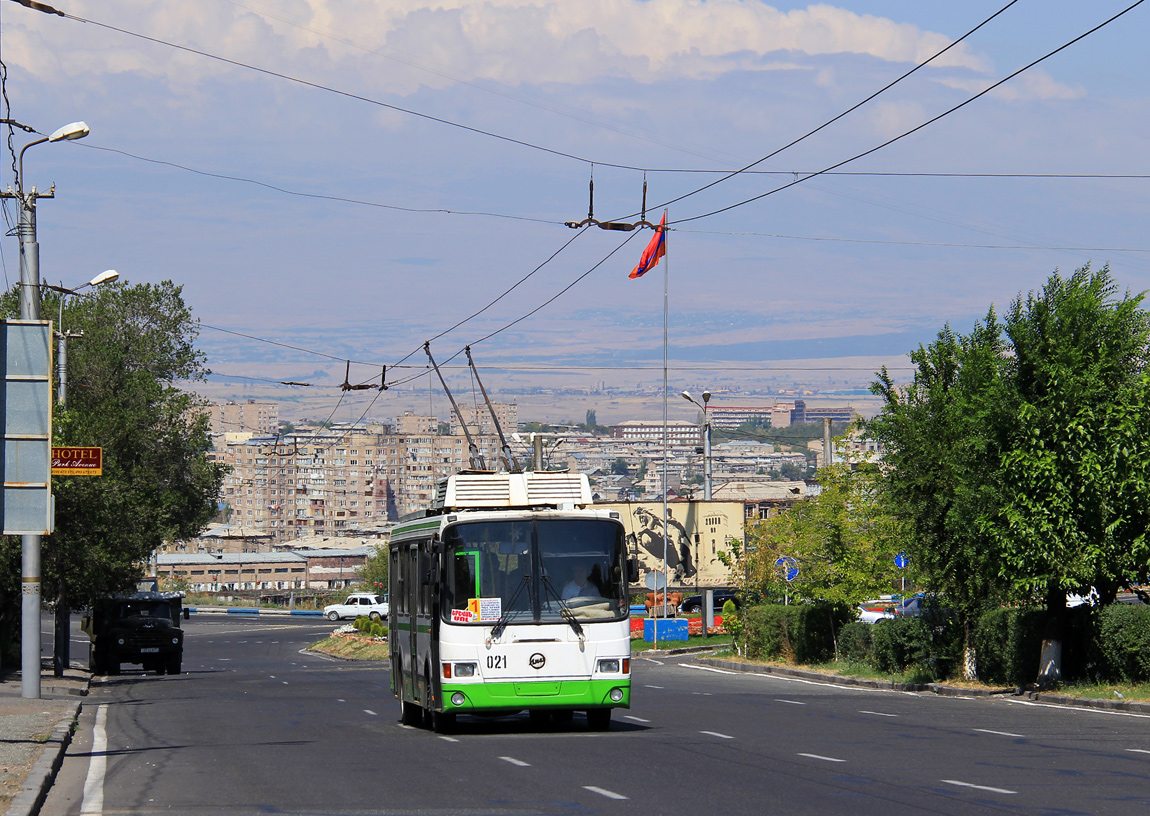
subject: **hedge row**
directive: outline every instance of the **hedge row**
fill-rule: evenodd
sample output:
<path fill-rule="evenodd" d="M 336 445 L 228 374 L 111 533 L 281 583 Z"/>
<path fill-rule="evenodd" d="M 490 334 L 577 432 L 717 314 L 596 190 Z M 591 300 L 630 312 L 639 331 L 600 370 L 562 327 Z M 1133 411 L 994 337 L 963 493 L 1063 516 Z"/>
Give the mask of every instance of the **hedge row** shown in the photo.
<path fill-rule="evenodd" d="M 848 610 L 816 605 L 765 605 L 748 608 L 740 623 L 745 627 L 747 657 L 754 659 L 779 659 L 802 663 L 826 662 L 834 657 L 836 630 L 839 659 L 868 665 L 881 672 L 914 674 L 924 679 L 941 679 L 957 674 L 961 667 L 963 644 L 961 624 L 945 611 L 927 609 L 921 617 L 897 618 L 872 625 L 859 622 L 847 622 Z M 1150 682 L 1150 607 L 1116 604 L 1100 608 L 1078 607 L 1067 611 L 1063 636 L 1062 670 L 1064 679 L 1115 682 Z M 1034 681 L 1038 672 L 1045 617 L 1043 609 L 990 609 L 975 621 L 971 631 L 979 679 L 992 684 L 1020 685 Z"/>

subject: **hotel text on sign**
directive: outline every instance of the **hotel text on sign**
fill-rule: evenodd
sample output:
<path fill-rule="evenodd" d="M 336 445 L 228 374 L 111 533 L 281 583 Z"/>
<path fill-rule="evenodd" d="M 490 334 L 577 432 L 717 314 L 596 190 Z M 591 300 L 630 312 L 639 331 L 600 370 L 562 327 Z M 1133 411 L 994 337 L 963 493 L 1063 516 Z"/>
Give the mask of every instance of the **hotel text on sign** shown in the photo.
<path fill-rule="evenodd" d="M 97 476 L 102 475 L 102 447 L 52 447 L 52 475 L 84 475 Z"/>

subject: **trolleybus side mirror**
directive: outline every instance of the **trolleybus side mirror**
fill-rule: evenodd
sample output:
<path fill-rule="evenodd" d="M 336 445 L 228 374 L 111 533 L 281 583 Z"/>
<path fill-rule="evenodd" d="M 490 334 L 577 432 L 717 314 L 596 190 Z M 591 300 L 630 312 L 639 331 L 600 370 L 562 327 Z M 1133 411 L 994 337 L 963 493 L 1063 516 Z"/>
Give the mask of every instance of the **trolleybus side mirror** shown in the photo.
<path fill-rule="evenodd" d="M 636 557 L 632 557 L 628 559 L 627 566 L 627 575 L 628 583 L 637 583 L 639 580 L 639 559 Z"/>

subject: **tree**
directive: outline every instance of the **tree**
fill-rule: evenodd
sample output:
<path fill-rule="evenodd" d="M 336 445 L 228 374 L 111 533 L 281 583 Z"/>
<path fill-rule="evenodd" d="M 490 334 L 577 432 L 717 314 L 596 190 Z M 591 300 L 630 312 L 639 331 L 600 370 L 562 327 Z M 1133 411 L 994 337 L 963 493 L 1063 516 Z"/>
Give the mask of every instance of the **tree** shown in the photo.
<path fill-rule="evenodd" d="M 626 461 L 622 458 L 618 458 L 610 465 L 610 473 L 614 475 L 629 476 L 629 467 Z"/>
<path fill-rule="evenodd" d="M 1060 679 L 1061 635 L 1067 592 L 1096 588 L 1105 602 L 1113 599 L 1118 589 L 1146 581 L 1150 554 L 1150 398 L 1146 365 L 1150 326 L 1139 295 L 1118 297 L 1107 267 L 1095 273 L 1085 266 L 1066 279 L 1055 273 L 1040 292 L 1015 299 L 1002 325 L 992 310 L 967 338 L 945 329 L 931 346 L 911 354 L 916 370 L 912 386 L 898 390 L 884 370 L 873 390 L 886 401 L 882 412 L 867 428 L 885 444 L 890 473 L 885 489 L 894 509 L 914 526 L 913 554 L 926 581 L 969 619 L 980 605 L 1008 600 L 1044 602 L 1048 613 L 1040 682 Z"/>
<path fill-rule="evenodd" d="M 805 600 L 854 608 L 864 601 L 891 590 L 896 576 L 895 556 L 907 547 L 907 526 L 883 505 L 880 489 L 882 474 L 878 465 L 842 463 L 820 469 L 818 477 L 823 490 L 814 498 L 795 504 L 789 511 L 755 524 L 748 532 L 750 582 L 778 597 L 785 593 Z M 782 557 L 799 570 L 792 582 L 785 581 L 787 568 L 776 565 Z"/>
<path fill-rule="evenodd" d="M 84 331 L 83 339 L 70 344 L 68 405 L 54 415 L 54 444 L 103 447 L 103 475 L 98 477 L 58 477 L 52 481 L 56 505 L 56 531 L 43 539 L 43 570 L 45 586 L 58 588 L 57 606 L 64 611 L 90 603 L 95 597 L 130 587 L 141 574 L 150 556 L 163 542 L 195 537 L 216 511 L 224 467 L 209 461 L 210 441 L 207 415 L 193 395 L 176 387 L 177 382 L 202 380 L 207 373 L 202 353 L 195 349 L 196 326 L 177 286 L 168 281 L 157 285 L 108 284 L 86 297 L 69 299 L 65 311 L 65 327 Z M 8 316 L 16 312 L 16 295 L 8 292 L 0 306 Z M 44 306 L 45 313 L 55 314 L 58 303 L 51 299 Z M 20 543 L 10 539 L 5 542 L 7 557 Z M 4 615 L 13 601 L 5 586 Z"/>
<path fill-rule="evenodd" d="M 373 545 L 360 572 L 361 578 L 366 590 L 381 593 L 387 593 L 389 585 L 389 548 L 385 545 Z"/>
<path fill-rule="evenodd" d="M 593 409 L 587 409 L 585 417 L 585 424 L 588 429 L 593 430 L 597 426 L 596 417 L 596 411 Z"/>

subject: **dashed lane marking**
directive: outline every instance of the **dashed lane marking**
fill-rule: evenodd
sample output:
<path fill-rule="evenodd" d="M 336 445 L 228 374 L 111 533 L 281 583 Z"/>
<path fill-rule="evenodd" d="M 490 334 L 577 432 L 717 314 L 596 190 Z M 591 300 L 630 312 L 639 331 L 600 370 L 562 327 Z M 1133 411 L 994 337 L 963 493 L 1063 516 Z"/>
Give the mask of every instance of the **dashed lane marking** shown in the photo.
<path fill-rule="evenodd" d="M 1005 732 L 987 729 L 973 729 L 974 731 L 996 735 L 1017 738 L 1024 738 L 1024 735 L 1009 732 Z"/>
<path fill-rule="evenodd" d="M 445 741 L 453 743 L 458 743 L 459 741 L 458 739 L 448 736 L 443 735 L 439 735 L 439 738 Z"/>
<path fill-rule="evenodd" d="M 609 790 L 608 790 L 595 786 L 583 786 L 585 790 L 595 793 L 614 800 L 626 800 L 630 798 L 626 796 Z"/>
<path fill-rule="evenodd" d="M 845 759 L 831 757 L 809 753 L 799 753 L 796 755 L 800 756 L 823 761 L 839 763 L 847 762 Z"/>
<path fill-rule="evenodd" d="M 774 701 L 783 703 L 802 706 L 807 705 L 805 702 L 791 700 L 785 699 L 777 699 Z"/>
<path fill-rule="evenodd" d="M 621 718 L 630 720 L 641 723 L 650 723 L 650 720 L 639 717 L 632 715 L 625 715 Z M 1138 750 L 1136 749 L 1130 749 L 1133 750 Z"/>
<path fill-rule="evenodd" d="M 1017 791 L 988 786 L 984 786 L 956 780 L 943 779 L 942 782 L 951 785 L 979 790 L 1004 794 L 1016 794 Z"/>
<path fill-rule="evenodd" d="M 510 764 L 520 767 L 530 767 L 530 763 L 525 762 L 521 760 L 512 757 L 506 756 L 501 756 L 498 758 Z"/>
<path fill-rule="evenodd" d="M 712 736 L 719 738 L 726 739 L 734 739 L 734 737 L 729 735 L 724 734 L 717 732 L 702 730 L 699 733 Z"/>
<path fill-rule="evenodd" d="M 867 710 L 860 710 L 859 713 L 864 714 L 892 718 L 896 718 L 900 715 Z"/>
<path fill-rule="evenodd" d="M 372 716 L 378 716 L 378 715 L 375 711 L 368 709 L 364 709 L 364 712 Z"/>
<path fill-rule="evenodd" d="M 661 690 L 665 687 L 654 685 L 646 684 L 645 687 L 648 688 Z"/>
<path fill-rule="evenodd" d="M 1130 748 L 1124 750 L 1130 752 L 1146 754 L 1150 754 L 1150 750 L 1142 749 Z"/>

